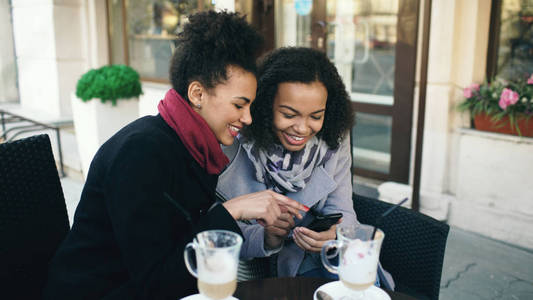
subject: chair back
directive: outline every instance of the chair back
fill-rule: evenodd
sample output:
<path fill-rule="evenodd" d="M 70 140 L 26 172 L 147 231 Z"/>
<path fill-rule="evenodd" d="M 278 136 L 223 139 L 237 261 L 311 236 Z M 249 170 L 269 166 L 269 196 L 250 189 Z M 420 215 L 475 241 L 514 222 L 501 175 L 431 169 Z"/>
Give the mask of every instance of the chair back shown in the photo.
<path fill-rule="evenodd" d="M 396 291 L 427 299 L 438 299 L 446 242 L 449 230 L 449 226 L 428 216 L 403 207 L 399 207 L 390 214 L 384 218 L 380 227 L 386 235 L 381 250 L 380 261 L 384 269 L 391 273 L 396 284 Z M 375 225 L 376 218 L 393 205 L 386 202 L 353 194 L 354 207 L 358 219 L 361 223 Z"/>
<path fill-rule="evenodd" d="M 277 272 L 276 267 L 276 263 L 277 254 L 272 257 L 257 257 L 252 259 L 246 260 L 240 260 L 239 262 L 237 278 L 238 282 L 254 280 L 268 278 L 272 277 L 276 277 Z"/>
<path fill-rule="evenodd" d="M 40 299 L 42 290 L 46 281 L 46 276 L 48 269 L 48 264 L 60 243 L 66 235 L 69 229 L 69 222 L 64 197 L 48 135 L 38 135 L 12 142 L 0 144 L 0 298 L 11 299 Z"/>

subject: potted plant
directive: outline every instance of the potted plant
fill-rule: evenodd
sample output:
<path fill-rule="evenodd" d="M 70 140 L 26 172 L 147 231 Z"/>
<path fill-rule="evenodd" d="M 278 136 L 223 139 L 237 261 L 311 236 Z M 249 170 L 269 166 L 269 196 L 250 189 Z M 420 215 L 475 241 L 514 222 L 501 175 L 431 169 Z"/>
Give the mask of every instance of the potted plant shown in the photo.
<path fill-rule="evenodd" d="M 463 92 L 465 100 L 459 104 L 458 109 L 461 111 L 469 110 L 475 128 L 479 130 L 524 136 L 533 137 L 533 120 L 529 120 L 533 117 L 533 74 L 509 81 L 503 80 L 494 80 L 491 82 L 485 82 L 481 85 L 475 83 L 465 88 Z"/>
<path fill-rule="evenodd" d="M 138 97 L 142 92 L 139 74 L 130 67 L 123 65 L 110 65 L 96 69 L 92 69 L 81 76 L 77 83 L 75 95 L 72 95 L 71 100 L 76 138 L 84 176 L 86 176 L 91 161 L 98 148 L 110 137 L 121 128 L 138 117 L 139 113 L 139 106 Z"/>

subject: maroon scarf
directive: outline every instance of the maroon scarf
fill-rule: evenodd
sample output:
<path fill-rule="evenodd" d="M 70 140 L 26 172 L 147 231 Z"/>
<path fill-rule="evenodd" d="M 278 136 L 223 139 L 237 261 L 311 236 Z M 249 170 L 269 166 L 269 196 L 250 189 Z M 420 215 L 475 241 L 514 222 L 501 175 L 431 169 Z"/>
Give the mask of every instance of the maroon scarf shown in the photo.
<path fill-rule="evenodd" d="M 164 99 L 159 102 L 158 110 L 162 117 L 169 126 L 174 129 L 189 152 L 198 163 L 206 170 L 208 174 L 219 174 L 229 162 L 228 158 L 224 154 L 216 137 L 202 117 L 192 109 L 185 99 L 172 88 L 166 94 Z"/>

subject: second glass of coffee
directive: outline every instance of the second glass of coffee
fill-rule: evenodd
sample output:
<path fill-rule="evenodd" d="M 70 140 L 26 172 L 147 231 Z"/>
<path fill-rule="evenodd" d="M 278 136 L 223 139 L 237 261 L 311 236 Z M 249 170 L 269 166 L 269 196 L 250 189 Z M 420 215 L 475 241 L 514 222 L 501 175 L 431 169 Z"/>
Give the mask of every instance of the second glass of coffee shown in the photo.
<path fill-rule="evenodd" d="M 339 275 L 340 281 L 352 292 L 344 298 L 355 299 L 364 299 L 365 295 L 364 291 L 370 287 L 375 283 L 380 252 L 382 242 L 384 238 L 384 233 L 378 229 L 373 239 L 372 238 L 374 227 L 369 225 L 357 224 L 352 226 L 337 227 L 337 240 L 328 242 L 322 247 L 321 258 L 324 266 L 331 272 Z M 332 265 L 328 259 L 327 253 L 336 247 L 339 258 L 339 266 Z"/>

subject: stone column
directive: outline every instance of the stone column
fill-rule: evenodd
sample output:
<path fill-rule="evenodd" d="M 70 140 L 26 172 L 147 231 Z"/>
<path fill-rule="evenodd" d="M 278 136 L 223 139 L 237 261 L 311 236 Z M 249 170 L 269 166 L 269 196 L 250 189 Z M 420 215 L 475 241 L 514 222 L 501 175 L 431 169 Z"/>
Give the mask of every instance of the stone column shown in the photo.
<path fill-rule="evenodd" d="M 18 101 L 18 95 L 16 79 L 16 69 L 14 51 L 14 46 L 11 19 L 11 8 L 8 0 L 0 0 L 0 45 L 3 45 L 0 48 L 0 102 L 14 102 Z"/>
<path fill-rule="evenodd" d="M 25 109 L 38 111 L 56 117 L 71 116 L 69 94 L 75 90 L 75 85 L 80 76 L 87 66 L 87 61 L 84 57 L 83 40 L 86 36 L 82 29 L 82 14 L 83 0 L 12 0 L 14 37 L 18 70 L 18 77 L 21 105 Z"/>

